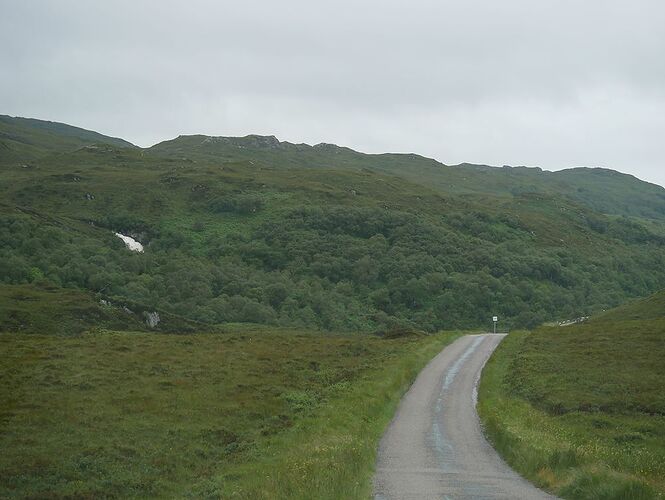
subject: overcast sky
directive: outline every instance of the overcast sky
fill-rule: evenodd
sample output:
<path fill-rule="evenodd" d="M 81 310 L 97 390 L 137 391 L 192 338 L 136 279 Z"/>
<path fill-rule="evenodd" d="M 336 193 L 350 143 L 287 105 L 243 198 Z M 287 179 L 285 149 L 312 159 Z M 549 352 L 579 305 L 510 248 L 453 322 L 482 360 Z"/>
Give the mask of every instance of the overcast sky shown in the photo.
<path fill-rule="evenodd" d="M 218 135 L 272 134 L 292 142 L 331 142 L 367 152 L 416 152 L 450 164 L 462 162 L 539 166 L 552 170 L 577 166 L 605 166 L 665 185 L 665 3 L 661 0 L 473 0 L 345 1 L 286 0 L 182 1 L 0 0 L 0 113 L 60 121 L 120 137 L 144 146 L 182 134 L 200 133 Z"/>

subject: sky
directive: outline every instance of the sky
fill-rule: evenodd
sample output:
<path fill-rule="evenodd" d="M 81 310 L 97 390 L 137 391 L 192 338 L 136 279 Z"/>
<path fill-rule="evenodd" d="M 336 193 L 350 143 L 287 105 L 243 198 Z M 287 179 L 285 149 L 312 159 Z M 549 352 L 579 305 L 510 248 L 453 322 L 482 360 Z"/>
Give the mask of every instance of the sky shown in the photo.
<path fill-rule="evenodd" d="M 665 3 L 660 0 L 471 0 L 349 1 L 283 0 L 279 1 L 61 0 L 0 0 L 0 113 L 62 122 L 118 136 L 144 147 L 183 134 L 232 135 L 263 134 L 298 143 L 335 143 L 366 152 L 415 152 L 449 164 L 468 162 L 495 165 L 528 165 L 553 170 L 578 166 L 600 166 L 625 172 L 665 186 Z"/>

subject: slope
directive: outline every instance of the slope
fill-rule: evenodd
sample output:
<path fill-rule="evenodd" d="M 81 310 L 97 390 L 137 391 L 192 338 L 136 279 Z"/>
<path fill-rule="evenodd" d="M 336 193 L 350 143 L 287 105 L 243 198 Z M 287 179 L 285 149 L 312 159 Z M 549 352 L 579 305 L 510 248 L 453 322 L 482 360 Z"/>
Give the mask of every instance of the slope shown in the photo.
<path fill-rule="evenodd" d="M 91 131 L 61 123 L 34 119 L 0 115 L 0 163 L 20 161 L 26 163 L 50 153 L 69 151 L 85 146 L 97 144 L 102 144 L 125 148 L 134 146 L 125 140 L 110 137 Z"/>
<path fill-rule="evenodd" d="M 633 176 L 602 168 L 573 168 L 555 172 L 544 171 L 539 168 L 515 167 L 505 166 L 500 168 L 473 164 L 448 165 L 414 154 L 365 154 L 331 144 L 320 144 L 311 146 L 280 141 L 273 136 L 215 137 L 197 135 L 183 136 L 157 144 L 148 150 L 155 154 L 165 154 L 196 159 L 213 159 L 229 161 L 251 160 L 268 162 L 274 167 L 288 167 L 327 168 L 359 170 L 366 169 L 406 178 L 410 181 L 444 193 L 510 197 L 528 193 L 565 197 L 602 213 L 615 215 L 665 220 L 665 188 L 639 180 Z"/>
<path fill-rule="evenodd" d="M 497 196 L 449 191 L 407 179 L 399 169 L 415 174 L 438 169 L 461 173 L 462 167 L 439 167 L 434 161 L 412 155 L 365 155 L 331 145 L 308 146 L 283 143 L 272 137 L 214 138 L 188 135 L 146 150 L 108 145 L 75 149 L 35 159 L 27 169 L 17 162 L 0 163 L 0 282 L 25 285 L 40 276 L 59 286 L 102 293 L 117 304 L 127 301 L 206 323 L 251 322 L 340 330 L 369 331 L 408 327 L 433 331 L 441 328 L 478 327 L 497 313 L 508 326 L 532 326 L 548 320 L 582 316 L 665 287 L 665 238 L 656 231 L 626 218 L 610 217 L 561 195 L 528 192 Z M 145 254 L 130 253 L 113 234 L 114 230 L 134 237 L 145 245 Z"/>
<path fill-rule="evenodd" d="M 509 462 L 524 474 L 568 498 L 653 498 L 665 495 L 665 400 L 661 384 L 665 376 L 665 291 L 645 299 L 633 302 L 599 315 L 584 323 L 566 327 L 542 327 L 530 333 L 510 335 L 490 362 L 481 387 L 481 411 L 489 434 Z"/>

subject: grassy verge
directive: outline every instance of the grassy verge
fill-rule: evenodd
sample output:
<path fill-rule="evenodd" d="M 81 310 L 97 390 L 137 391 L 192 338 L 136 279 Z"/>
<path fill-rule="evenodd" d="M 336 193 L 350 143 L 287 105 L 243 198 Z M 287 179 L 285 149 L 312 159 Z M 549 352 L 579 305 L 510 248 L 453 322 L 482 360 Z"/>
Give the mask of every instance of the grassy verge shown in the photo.
<path fill-rule="evenodd" d="M 607 325 L 591 324 L 565 328 L 542 328 L 533 332 L 514 332 L 505 339 L 485 367 L 479 392 L 479 412 L 488 438 L 512 467 L 534 483 L 564 498 L 581 499 L 648 499 L 665 497 L 665 417 L 655 411 L 647 412 L 636 401 L 657 403 L 651 390 L 660 370 L 655 363 L 663 353 L 662 335 L 650 337 L 643 325 L 623 325 L 625 336 L 612 336 Z"/>
<path fill-rule="evenodd" d="M 400 397 L 424 364 L 455 337 L 455 333 L 388 339 L 365 336 L 324 335 L 295 331 L 244 328 L 240 333 L 179 335 L 98 331 L 70 337 L 0 334 L 0 450 L 0 498 L 48 497 L 53 498 L 112 497 L 361 498 L 369 496 L 376 444 Z"/>

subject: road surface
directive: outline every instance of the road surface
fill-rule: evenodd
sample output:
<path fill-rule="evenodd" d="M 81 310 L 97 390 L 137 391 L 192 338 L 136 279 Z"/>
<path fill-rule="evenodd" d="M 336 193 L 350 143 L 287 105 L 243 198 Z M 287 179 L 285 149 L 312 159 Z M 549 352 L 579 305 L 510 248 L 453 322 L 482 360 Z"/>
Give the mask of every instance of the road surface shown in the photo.
<path fill-rule="evenodd" d="M 532 485 L 513 471 L 499 456 L 483 436 L 475 408 L 477 385 L 481 370 L 489 356 L 502 339 L 502 334 L 465 335 L 447 347 L 425 367 L 402 400 L 395 415 L 380 444 L 374 481 L 374 495 L 376 500 L 437 499 L 550 499 L 554 498 Z"/>

